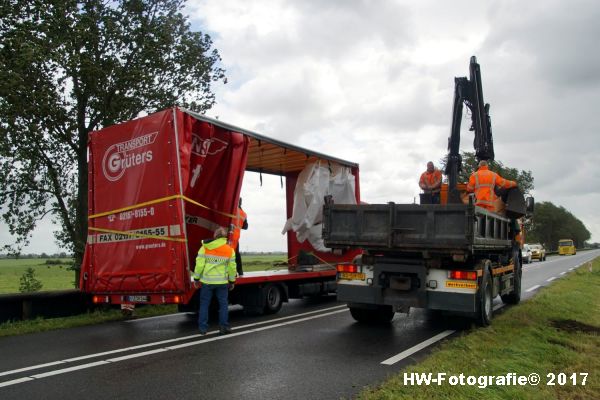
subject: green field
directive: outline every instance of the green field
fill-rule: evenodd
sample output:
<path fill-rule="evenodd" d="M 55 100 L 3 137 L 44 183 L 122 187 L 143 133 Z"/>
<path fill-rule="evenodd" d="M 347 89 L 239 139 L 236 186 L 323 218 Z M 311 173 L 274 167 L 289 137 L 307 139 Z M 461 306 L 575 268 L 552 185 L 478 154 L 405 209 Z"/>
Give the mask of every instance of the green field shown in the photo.
<path fill-rule="evenodd" d="M 287 268 L 287 255 L 242 255 L 242 262 L 244 272 L 278 269 L 283 269 Z"/>
<path fill-rule="evenodd" d="M 62 259 L 62 264 L 58 265 L 46 265 L 47 259 L 37 259 L 0 259 L 0 294 L 15 293 L 19 293 L 19 286 L 21 277 L 29 267 L 33 268 L 35 272 L 35 276 L 43 285 L 41 291 L 62 290 L 75 288 L 74 282 L 75 272 L 69 269 L 73 261 L 69 259 Z M 288 267 L 280 264 L 286 262 L 286 255 L 242 255 L 243 264 L 245 272 L 286 268 Z"/>
<path fill-rule="evenodd" d="M 13 293 L 19 293 L 20 278 L 30 266 L 35 272 L 35 276 L 43 285 L 41 291 L 47 291 L 71 289 L 75 287 L 74 282 L 75 272 L 69 269 L 73 261 L 70 259 L 61 259 L 62 264 L 56 265 L 46 265 L 47 259 L 0 259 L 0 294 Z"/>

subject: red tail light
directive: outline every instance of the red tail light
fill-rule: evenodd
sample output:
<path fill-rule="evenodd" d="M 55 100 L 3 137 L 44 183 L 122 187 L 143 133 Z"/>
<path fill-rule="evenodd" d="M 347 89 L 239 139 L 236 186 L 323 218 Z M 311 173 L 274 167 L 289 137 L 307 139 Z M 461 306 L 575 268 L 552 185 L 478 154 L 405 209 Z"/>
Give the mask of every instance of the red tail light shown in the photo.
<path fill-rule="evenodd" d="M 337 267 L 337 272 L 341 272 L 354 273 L 358 272 L 358 266 L 353 264 L 338 264 Z"/>
<path fill-rule="evenodd" d="M 475 271 L 468 271 L 452 270 L 454 271 L 449 271 L 449 277 L 450 279 L 463 280 L 477 280 L 477 272 Z"/>
<path fill-rule="evenodd" d="M 92 301 L 94 304 L 103 303 L 109 303 L 110 301 L 110 300 L 109 296 L 101 296 L 96 295 L 92 296 Z"/>

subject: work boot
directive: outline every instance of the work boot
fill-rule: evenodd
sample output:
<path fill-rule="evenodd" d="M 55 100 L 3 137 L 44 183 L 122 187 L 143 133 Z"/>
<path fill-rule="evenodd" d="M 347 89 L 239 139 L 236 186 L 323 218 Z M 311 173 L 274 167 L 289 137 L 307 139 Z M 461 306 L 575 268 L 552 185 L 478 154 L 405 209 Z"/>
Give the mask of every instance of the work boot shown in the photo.
<path fill-rule="evenodd" d="M 232 331 L 233 330 L 229 327 L 221 326 L 220 328 L 220 332 L 218 332 L 222 335 L 225 335 L 231 333 Z"/>

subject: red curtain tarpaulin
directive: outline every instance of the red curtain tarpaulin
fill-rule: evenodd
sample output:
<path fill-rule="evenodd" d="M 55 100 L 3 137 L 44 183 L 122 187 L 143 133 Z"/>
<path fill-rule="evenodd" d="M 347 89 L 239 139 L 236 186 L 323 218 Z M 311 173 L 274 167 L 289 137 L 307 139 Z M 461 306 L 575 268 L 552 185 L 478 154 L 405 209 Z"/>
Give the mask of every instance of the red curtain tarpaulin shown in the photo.
<path fill-rule="evenodd" d="M 88 239 L 81 276 L 81 289 L 96 293 L 114 292 L 184 292 L 189 284 L 188 267 L 193 269 L 195 256 L 203 239 L 211 237 L 215 226 L 228 227 L 236 210 L 247 157 L 248 139 L 240 133 L 232 132 L 196 119 L 176 107 L 94 132 L 89 134 L 89 226 Z"/>

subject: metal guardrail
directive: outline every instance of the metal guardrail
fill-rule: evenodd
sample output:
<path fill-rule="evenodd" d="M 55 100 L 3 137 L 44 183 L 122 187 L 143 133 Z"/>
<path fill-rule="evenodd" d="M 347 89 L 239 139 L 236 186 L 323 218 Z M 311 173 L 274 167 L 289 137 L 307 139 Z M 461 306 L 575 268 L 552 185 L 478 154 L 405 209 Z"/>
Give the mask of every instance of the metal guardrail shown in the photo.
<path fill-rule="evenodd" d="M 14 320 L 24 320 L 39 317 L 51 318 L 58 317 L 62 317 L 80 314 L 93 309 L 94 305 L 90 295 L 83 293 L 78 290 L 64 290 L 62 291 L 52 291 L 28 293 L 10 294 L 0 295 L 0 322 L 4 322 Z"/>

